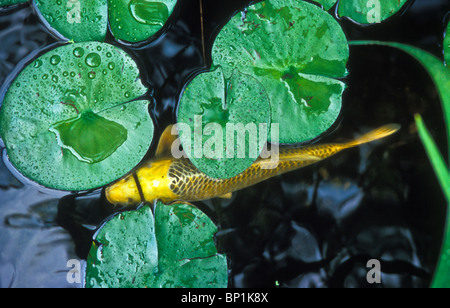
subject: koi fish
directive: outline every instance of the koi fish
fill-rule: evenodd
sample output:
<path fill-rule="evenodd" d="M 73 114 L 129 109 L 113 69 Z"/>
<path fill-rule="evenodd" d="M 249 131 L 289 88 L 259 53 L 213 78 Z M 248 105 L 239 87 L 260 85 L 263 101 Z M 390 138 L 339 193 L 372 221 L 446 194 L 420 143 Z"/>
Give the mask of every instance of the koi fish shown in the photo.
<path fill-rule="evenodd" d="M 172 125 L 166 128 L 159 142 L 155 158 L 144 163 L 134 172 L 110 186 L 106 190 L 106 196 L 109 202 L 126 206 L 138 204 L 142 202 L 150 202 L 161 201 L 167 204 L 182 202 L 189 202 L 206 200 L 218 197 L 225 198 L 231 198 L 233 192 L 243 189 L 273 177 L 316 163 L 332 156 L 344 150 L 387 137 L 398 131 L 401 127 L 396 124 L 390 124 L 374 130 L 350 142 L 307 146 L 279 146 L 279 159 L 276 166 L 268 168 L 269 164 L 274 163 L 269 159 L 258 158 L 248 169 L 236 176 L 228 179 L 213 178 L 202 172 L 193 165 L 188 158 L 175 159 L 171 154 L 171 147 L 177 136 L 171 135 Z"/>

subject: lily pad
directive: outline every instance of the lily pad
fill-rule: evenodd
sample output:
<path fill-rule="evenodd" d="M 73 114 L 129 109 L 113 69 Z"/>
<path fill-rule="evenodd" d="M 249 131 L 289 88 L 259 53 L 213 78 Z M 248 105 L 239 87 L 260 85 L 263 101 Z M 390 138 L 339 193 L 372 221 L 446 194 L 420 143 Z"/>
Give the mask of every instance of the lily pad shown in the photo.
<path fill-rule="evenodd" d="M 133 43 L 145 40 L 152 36 L 162 29 L 173 12 L 177 0 L 94 0 L 35 0 L 35 5 L 43 20 L 47 24 L 60 36 L 67 39 L 75 42 L 98 41 L 104 41 L 107 33 L 108 23 L 114 36 L 118 39 Z M 5 5 L 18 2 L 25 2 L 18 0 L 0 0 L 0 5 Z"/>
<path fill-rule="evenodd" d="M 325 10 L 328 10 L 336 4 L 337 0 L 316 0 L 314 1 L 322 5 Z"/>
<path fill-rule="evenodd" d="M 28 2 L 28 0 L 0 0 L 0 6 L 4 6 L 18 4 Z"/>
<path fill-rule="evenodd" d="M 398 12 L 404 5 L 408 0 L 340 0 L 339 5 L 338 12 L 340 16 L 346 16 L 358 23 L 363 24 L 368 24 L 379 23 L 384 20 L 392 16 Z"/>
<path fill-rule="evenodd" d="M 139 72 L 134 61 L 123 51 L 116 47 L 105 43 L 90 42 L 65 45 L 57 48 L 43 55 L 28 65 L 14 80 L 6 93 L 0 113 L 0 133 L 6 145 L 9 158 L 14 166 L 27 177 L 47 187 L 64 190 L 87 190 L 105 185 L 121 177 L 137 165 L 147 152 L 153 137 L 153 123 L 148 111 L 148 101 L 133 101 L 148 91 L 139 80 Z"/>
<path fill-rule="evenodd" d="M 52 0 L 34 0 L 35 4 L 45 21 L 52 27 L 59 32 L 59 34 L 66 38 L 77 42 L 88 41 L 104 41 L 107 32 L 108 14 L 107 0 Z"/>
<path fill-rule="evenodd" d="M 332 16 L 315 5 L 298 0 L 269 0 L 250 6 L 245 13 L 235 15 L 220 32 L 214 43 L 212 55 L 214 65 L 220 65 L 223 69 L 225 78 L 229 78 L 234 70 L 238 69 L 241 73 L 255 77 L 264 87 L 270 99 L 272 123 L 279 123 L 279 139 L 280 143 L 294 143 L 312 139 L 327 130 L 336 120 L 340 113 L 343 93 L 346 85 L 338 79 L 347 76 L 346 64 L 349 54 L 347 40 L 340 26 Z"/>
<path fill-rule="evenodd" d="M 157 1 L 153 0 L 108 0 L 109 6 L 109 15 L 111 31 L 116 38 L 127 41 L 132 43 L 142 41 L 152 36 L 162 29 L 172 13 L 177 2 L 177 0 L 161 0 Z"/>
<path fill-rule="evenodd" d="M 345 16 L 358 23 L 363 24 L 370 24 L 379 23 L 387 19 L 397 13 L 404 5 L 409 0 L 340 0 L 338 6 L 338 13 L 341 17 Z M 314 0 L 319 4 L 323 5 L 325 10 L 329 10 L 338 0 Z"/>
<path fill-rule="evenodd" d="M 149 206 L 145 206 L 140 210 L 120 214 L 104 225 L 97 235 L 90 251 L 87 262 L 86 277 L 86 287 L 108 287 L 115 288 L 119 287 L 184 288 L 210 288 L 227 287 L 228 278 L 226 256 L 217 253 L 213 237 L 217 229 L 210 219 L 203 213 L 192 206 L 180 204 L 172 206 L 167 206 L 159 202 L 156 207 L 154 217 Z"/>
<path fill-rule="evenodd" d="M 178 109 L 178 125 L 181 143 L 185 152 L 195 166 L 200 170 L 214 178 L 229 178 L 237 175 L 250 167 L 259 156 L 267 140 L 270 121 L 270 105 L 266 92 L 261 84 L 254 78 L 236 71 L 229 78 L 225 78 L 221 67 L 217 67 L 210 72 L 201 74 L 192 80 L 183 93 Z"/>

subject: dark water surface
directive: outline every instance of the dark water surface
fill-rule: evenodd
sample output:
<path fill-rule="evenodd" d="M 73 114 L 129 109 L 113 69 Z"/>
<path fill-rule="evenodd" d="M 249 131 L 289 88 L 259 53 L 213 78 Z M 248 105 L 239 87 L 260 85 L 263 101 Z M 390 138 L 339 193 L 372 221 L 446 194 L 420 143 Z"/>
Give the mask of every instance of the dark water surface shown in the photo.
<path fill-rule="evenodd" d="M 232 200 L 212 200 L 196 204 L 220 226 L 216 238 L 219 251 L 228 254 L 230 269 L 230 287 L 370 287 L 366 280 L 368 259 L 381 260 L 382 284 L 378 287 L 426 287 L 430 283 L 440 249 L 446 214 L 445 202 L 414 126 L 414 113 L 421 113 L 444 153 L 446 146 L 445 133 L 440 102 L 432 82 L 423 68 L 406 54 L 389 48 L 377 47 L 351 47 L 347 83 L 342 114 L 338 122 L 319 142 L 346 140 L 375 127 L 389 123 L 400 123 L 402 131 L 385 141 L 350 150 L 319 164 L 275 178 L 235 194 Z M 102 190 L 75 194 L 51 191 L 28 181 L 18 174 L 8 162 L 4 148 L 0 147 L 2 158 L 0 162 L 0 287 L 80 287 L 80 284 L 69 284 L 66 279 L 68 259 L 86 260 L 94 233 L 101 224 L 118 210 L 106 202 Z M 107 41 L 119 45 L 134 56 L 141 68 L 143 80 L 154 89 L 155 103 L 152 107 L 157 123 L 157 137 L 166 125 L 174 122 L 174 113 L 180 92 L 187 81 L 204 68 L 201 39 L 199 5 L 196 0 L 182 0 L 169 28 L 155 41 L 139 46 L 126 46 L 114 41 L 109 34 Z M 377 26 L 361 27 L 343 19 L 341 23 L 349 39 L 372 39 L 403 42 L 422 48 L 441 58 L 445 15 L 450 9 L 449 0 L 417 0 L 403 13 Z M 6 84 L 19 68 L 57 40 L 41 24 L 32 7 L 26 4 L 0 10 L 0 84 Z M 234 12 L 246 6 L 250 1 L 226 0 L 203 0 L 207 57 L 216 34 Z"/>

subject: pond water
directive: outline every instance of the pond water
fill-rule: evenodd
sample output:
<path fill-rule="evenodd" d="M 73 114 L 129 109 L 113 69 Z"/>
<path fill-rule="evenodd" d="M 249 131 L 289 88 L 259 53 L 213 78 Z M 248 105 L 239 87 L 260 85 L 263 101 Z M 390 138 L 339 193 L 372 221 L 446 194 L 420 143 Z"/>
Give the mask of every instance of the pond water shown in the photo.
<path fill-rule="evenodd" d="M 440 103 L 431 79 L 420 65 L 404 53 L 384 47 L 350 47 L 348 88 L 345 92 L 342 115 L 330 131 L 321 138 L 320 142 L 347 140 L 369 129 L 389 123 L 401 123 L 402 131 L 387 140 L 353 149 L 313 166 L 275 178 L 234 194 L 231 200 L 211 200 L 195 204 L 210 216 L 219 227 L 216 240 L 219 251 L 228 255 L 230 269 L 229 286 L 238 287 L 427 287 L 431 281 L 441 244 L 446 212 L 445 202 L 414 125 L 414 113 L 421 113 L 444 153 L 446 148 L 445 132 Z M 0 287 L 81 287 L 82 283 L 67 283 L 68 259 L 86 260 L 93 235 L 102 223 L 121 209 L 115 208 L 106 201 L 102 190 L 71 194 L 42 188 L 22 177 L 9 163 L 4 148 L 0 147 L 2 158 L 0 162 Z M 155 104 L 151 107 L 156 121 L 156 137 L 166 125 L 173 123 L 178 97 L 185 83 L 197 73 L 204 70 L 198 1 L 183 0 L 170 27 L 155 41 L 137 47 L 120 45 L 137 59 L 146 83 L 154 89 Z M 341 23 L 349 40 L 370 39 L 403 42 L 422 48 L 441 58 L 445 15 L 450 9 L 448 0 L 417 0 L 403 13 L 375 27 L 362 27 L 343 19 Z M 0 10 L 0 83 L 4 84 L 23 65 L 22 60 L 27 57 L 34 57 L 56 41 L 40 22 L 31 6 L 27 4 Z M 233 1 L 203 0 L 207 61 L 215 35 L 233 14 L 251 1 Z M 367 263 L 371 258 L 381 261 L 382 283 L 374 286 L 367 283 Z M 115 44 L 110 34 L 106 40 Z M 155 151 L 154 144 L 148 155 Z"/>

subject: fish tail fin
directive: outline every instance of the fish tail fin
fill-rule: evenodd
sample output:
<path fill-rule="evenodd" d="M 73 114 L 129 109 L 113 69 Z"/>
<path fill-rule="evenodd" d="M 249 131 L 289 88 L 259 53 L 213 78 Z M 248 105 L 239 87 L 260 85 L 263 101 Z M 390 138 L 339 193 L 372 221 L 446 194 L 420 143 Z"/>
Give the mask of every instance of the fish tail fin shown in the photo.
<path fill-rule="evenodd" d="M 389 136 L 397 132 L 401 127 L 399 124 L 389 124 L 384 126 L 383 126 L 367 133 L 350 142 L 343 144 L 344 149 L 345 148 L 349 148 L 358 146 L 367 143 L 381 139 Z"/>

